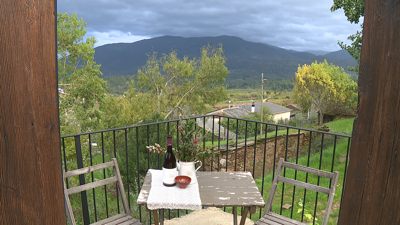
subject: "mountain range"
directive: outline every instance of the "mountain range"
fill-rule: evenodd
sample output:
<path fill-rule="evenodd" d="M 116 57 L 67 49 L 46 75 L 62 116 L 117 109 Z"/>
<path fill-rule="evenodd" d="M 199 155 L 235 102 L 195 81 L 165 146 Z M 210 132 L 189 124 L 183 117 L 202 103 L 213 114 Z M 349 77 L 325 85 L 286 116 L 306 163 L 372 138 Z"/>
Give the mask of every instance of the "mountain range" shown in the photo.
<path fill-rule="evenodd" d="M 100 46 L 95 48 L 95 59 L 96 63 L 101 64 L 101 70 L 104 76 L 131 75 L 136 74 L 138 69 L 145 65 L 149 55 L 153 52 L 157 52 L 159 57 L 163 54 L 168 54 L 174 49 L 180 58 L 187 56 L 191 58 L 200 56 L 200 51 L 201 47 L 206 45 L 217 46 L 221 43 L 227 60 L 226 66 L 230 72 L 226 82 L 235 82 L 239 81 L 252 82 L 258 82 L 260 78 L 261 73 L 264 73 L 264 77 L 268 79 L 285 78 L 293 78 L 299 65 L 310 64 L 315 61 L 322 62 L 325 58 L 328 62 L 344 68 L 346 72 L 351 73 L 347 70 L 348 66 L 354 66 L 358 63 L 344 50 L 341 50 L 328 53 L 321 51 L 299 52 L 300 51 L 289 50 L 266 44 L 250 42 L 234 36 L 202 37 L 192 37 L 163 36 L 154 38 L 147 39 L 131 43 L 117 43 Z M 323 55 L 315 55 L 320 53 L 326 53 Z"/>

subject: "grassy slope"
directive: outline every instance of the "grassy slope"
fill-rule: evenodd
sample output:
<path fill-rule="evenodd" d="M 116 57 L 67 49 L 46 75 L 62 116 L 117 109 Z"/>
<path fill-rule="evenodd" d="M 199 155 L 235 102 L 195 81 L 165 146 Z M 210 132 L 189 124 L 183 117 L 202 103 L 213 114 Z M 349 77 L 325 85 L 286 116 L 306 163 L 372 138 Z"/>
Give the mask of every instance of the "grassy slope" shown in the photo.
<path fill-rule="evenodd" d="M 352 133 L 354 118 L 349 118 L 347 119 L 341 119 L 330 122 L 325 124 L 327 126 L 331 128 L 331 132 L 336 133 L 351 135 Z"/>

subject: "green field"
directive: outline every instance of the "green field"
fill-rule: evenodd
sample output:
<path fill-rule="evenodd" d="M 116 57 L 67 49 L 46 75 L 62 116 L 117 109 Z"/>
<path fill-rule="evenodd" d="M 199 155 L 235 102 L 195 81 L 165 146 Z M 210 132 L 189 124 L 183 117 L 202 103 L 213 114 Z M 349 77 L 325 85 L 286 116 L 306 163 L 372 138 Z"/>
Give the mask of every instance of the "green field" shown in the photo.
<path fill-rule="evenodd" d="M 261 101 L 261 88 L 257 89 L 228 89 L 227 92 L 228 98 L 226 102 L 222 102 L 218 105 L 222 105 L 226 107 L 228 106 L 227 101 L 231 100 L 231 105 L 244 103 L 249 102 L 257 101 Z M 293 100 L 291 99 L 292 93 L 292 92 L 287 90 L 279 91 L 273 91 L 264 89 L 264 94 L 263 98 L 268 100 L 270 102 L 281 105 L 286 105 L 293 104 Z"/>

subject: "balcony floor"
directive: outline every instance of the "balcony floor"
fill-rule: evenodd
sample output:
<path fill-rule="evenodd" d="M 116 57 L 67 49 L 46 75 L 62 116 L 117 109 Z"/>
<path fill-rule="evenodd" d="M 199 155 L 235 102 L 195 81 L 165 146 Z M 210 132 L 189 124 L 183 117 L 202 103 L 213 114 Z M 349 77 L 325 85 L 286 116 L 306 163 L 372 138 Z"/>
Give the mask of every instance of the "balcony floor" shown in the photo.
<path fill-rule="evenodd" d="M 221 209 L 213 207 L 209 207 L 209 208 L 196 211 L 178 218 L 171 219 L 164 222 L 165 225 L 185 225 L 189 224 L 194 225 L 208 225 L 212 224 L 225 225 L 233 225 L 233 214 L 226 212 Z M 255 222 L 247 218 L 245 224 L 246 225 L 253 225 Z M 241 216 L 238 216 L 238 223 L 240 222 Z"/>

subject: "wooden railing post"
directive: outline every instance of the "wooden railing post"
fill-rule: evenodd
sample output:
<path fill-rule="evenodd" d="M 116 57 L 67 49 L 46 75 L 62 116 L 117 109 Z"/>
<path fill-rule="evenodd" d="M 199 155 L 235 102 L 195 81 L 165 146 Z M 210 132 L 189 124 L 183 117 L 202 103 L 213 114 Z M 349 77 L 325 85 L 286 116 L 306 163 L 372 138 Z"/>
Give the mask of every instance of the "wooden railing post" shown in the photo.
<path fill-rule="evenodd" d="M 400 190 L 400 159 L 399 155 L 400 143 L 400 91 L 400 2 L 389 0 L 365 0 L 365 16 L 361 55 L 359 79 L 359 103 L 358 114 L 354 124 L 350 155 L 350 160 L 339 221 L 340 225 L 353 225 L 400 224 L 400 206 L 399 202 Z"/>
<path fill-rule="evenodd" d="M 0 224 L 28 224 L 57 225 L 66 223 L 63 190 L 60 148 L 60 135 L 58 109 L 56 43 L 56 13 L 55 0 L 2 0 L 0 4 Z"/>

